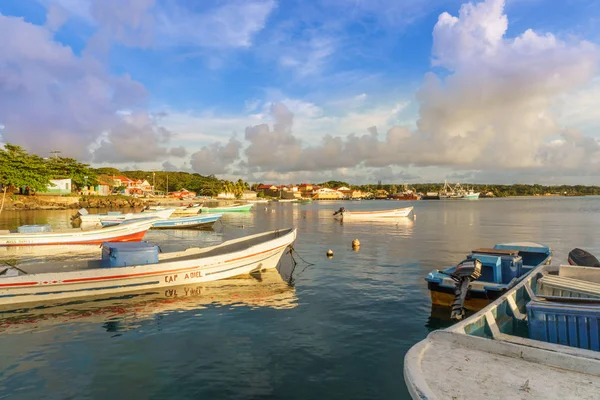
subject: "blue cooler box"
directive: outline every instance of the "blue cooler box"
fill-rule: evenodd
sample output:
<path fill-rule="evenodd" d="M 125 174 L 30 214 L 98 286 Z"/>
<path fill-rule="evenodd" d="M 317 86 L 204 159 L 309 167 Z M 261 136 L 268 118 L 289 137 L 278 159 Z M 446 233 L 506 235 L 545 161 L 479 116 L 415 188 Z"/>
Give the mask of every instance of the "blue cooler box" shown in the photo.
<path fill-rule="evenodd" d="M 150 243 L 142 241 L 143 242 L 126 242 L 104 243 L 102 247 L 102 267 L 119 267 L 139 265 L 156 264 L 159 260 L 159 247 Z"/>
<path fill-rule="evenodd" d="M 562 303 L 532 300 L 526 306 L 527 310 L 529 337 L 532 339 L 590 350 L 600 351 L 600 306 L 591 304 L 577 303 Z"/>
<path fill-rule="evenodd" d="M 52 232 L 52 230 L 51 225 L 47 224 L 42 224 L 44 225 L 29 225 L 19 226 L 17 229 L 18 233 L 35 233 L 48 232 Z"/>

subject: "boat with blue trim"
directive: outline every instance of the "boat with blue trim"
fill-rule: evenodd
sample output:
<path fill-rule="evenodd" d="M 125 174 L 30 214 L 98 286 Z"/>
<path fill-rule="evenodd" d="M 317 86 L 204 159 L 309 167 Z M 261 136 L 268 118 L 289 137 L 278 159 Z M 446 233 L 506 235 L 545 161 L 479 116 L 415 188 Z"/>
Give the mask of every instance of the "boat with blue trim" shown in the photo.
<path fill-rule="evenodd" d="M 43 301 L 50 301 L 128 292 L 146 289 L 161 289 L 167 287 L 200 283 L 224 279 L 253 272 L 276 268 L 284 252 L 296 240 L 296 229 L 290 228 L 261 233 L 227 241 L 219 245 L 203 248 L 197 247 L 175 252 L 161 253 L 158 246 L 146 242 L 134 243 L 104 243 L 102 251 L 102 258 L 94 260 L 64 261 L 35 263 L 17 267 L 10 265 L 0 267 L 0 306 Z"/>
<path fill-rule="evenodd" d="M 486 306 L 492 301 L 498 298 L 508 290 L 515 286 L 517 282 L 538 266 L 551 263 L 552 251 L 549 246 L 543 244 L 531 242 L 498 243 L 492 248 L 482 248 L 474 250 L 467 256 L 467 260 L 477 259 L 482 263 L 481 276 L 470 283 L 463 307 L 472 311 L 476 311 Z M 425 277 L 433 305 L 451 307 L 455 301 L 457 285 L 453 275 L 457 267 L 453 266 L 443 270 L 434 270 Z"/>
<path fill-rule="evenodd" d="M 404 360 L 404 377 L 409 392 L 413 399 L 568 399 L 597 399 L 600 392 L 600 270 L 596 259 L 596 267 L 565 265 L 558 266 L 540 265 L 487 307 L 466 319 L 446 329 L 434 331 L 408 351 Z"/>
<path fill-rule="evenodd" d="M 199 214 L 187 217 L 174 218 L 163 220 L 159 220 L 155 222 L 152 226 L 153 229 L 177 229 L 188 228 L 207 227 L 211 226 L 218 220 L 223 216 L 219 213 L 208 213 L 206 214 Z"/>

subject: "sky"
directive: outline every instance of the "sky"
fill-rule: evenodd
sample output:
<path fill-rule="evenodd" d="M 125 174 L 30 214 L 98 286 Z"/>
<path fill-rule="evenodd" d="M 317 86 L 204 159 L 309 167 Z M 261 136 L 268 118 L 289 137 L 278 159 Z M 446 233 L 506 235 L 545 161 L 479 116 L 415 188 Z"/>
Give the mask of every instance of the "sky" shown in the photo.
<path fill-rule="evenodd" d="M 439 182 L 481 183 L 600 184 L 600 2 L 593 0 L 490 0 L 480 1 L 428 0 L 2 0 L 0 10 L 0 143 L 11 142 L 46 157 L 54 150 L 97 167 L 195 172 L 227 179 L 267 183 L 292 183 L 342 180 L 353 184 Z"/>

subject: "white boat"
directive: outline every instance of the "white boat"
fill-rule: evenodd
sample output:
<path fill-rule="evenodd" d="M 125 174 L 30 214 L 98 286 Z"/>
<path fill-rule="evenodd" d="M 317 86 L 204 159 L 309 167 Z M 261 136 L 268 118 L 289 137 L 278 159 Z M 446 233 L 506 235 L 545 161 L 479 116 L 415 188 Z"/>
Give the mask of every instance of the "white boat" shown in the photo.
<path fill-rule="evenodd" d="M 199 213 L 203 204 L 197 203 L 195 204 L 191 204 L 187 206 L 183 206 L 175 207 L 172 215 L 177 215 L 181 216 L 188 215 L 194 215 Z M 169 209 L 169 207 L 159 206 L 149 206 L 145 212 L 152 211 L 161 211 Z"/>
<path fill-rule="evenodd" d="M 270 202 L 270 200 L 266 199 L 258 199 L 254 200 L 248 200 L 248 203 L 257 204 L 265 204 Z"/>
<path fill-rule="evenodd" d="M 182 251 L 158 254 L 157 246 L 141 243 L 147 246 L 141 250 L 156 249 L 156 261 L 152 260 L 152 254 L 145 252 L 141 254 L 132 254 L 131 263 L 125 266 L 111 266 L 114 259 L 119 260 L 119 247 L 103 247 L 103 260 L 92 260 L 30 264 L 17 268 L 8 266 L 0 275 L 0 305 L 7 305 L 90 296 L 96 296 L 147 289 L 157 289 L 180 285 L 185 285 L 224 279 L 256 271 L 275 268 L 286 249 L 295 241 L 296 229 L 285 229 L 256 234 L 228 241 L 216 246 L 204 248 L 192 248 Z M 150 263 L 140 261 L 146 256 L 150 258 Z M 127 254 L 126 248 L 121 250 L 121 254 Z"/>
<path fill-rule="evenodd" d="M 124 214 L 120 212 L 109 212 L 105 214 L 87 214 L 86 209 L 79 210 L 78 214 L 82 225 L 91 225 L 104 223 L 104 225 L 119 224 L 124 221 L 134 219 L 153 217 L 161 219 L 167 219 L 174 213 L 175 209 L 171 208 L 161 210 L 145 211 L 138 213 L 128 213 Z"/>
<path fill-rule="evenodd" d="M 373 211 L 351 212 L 346 210 L 343 206 L 337 211 L 333 214 L 334 218 L 339 219 L 348 220 L 346 219 L 359 220 L 369 220 L 390 219 L 408 217 L 413 210 L 413 206 L 398 209 L 377 211 Z"/>
<path fill-rule="evenodd" d="M 600 388 L 600 268 L 562 266 L 539 266 L 516 286 L 484 309 L 447 329 L 434 331 L 407 352 L 404 362 L 404 375 L 406 384 L 413 399 L 599 399 Z"/>
<path fill-rule="evenodd" d="M 28 246 L 51 245 L 83 245 L 101 244 L 105 242 L 117 242 L 140 241 L 144 236 L 146 232 L 158 218 L 150 216 L 149 218 L 137 219 L 123 222 L 119 225 L 98 229 L 88 229 L 75 228 L 53 231 L 46 231 L 26 233 L 22 233 L 11 231 L 0 231 L 0 246 Z"/>

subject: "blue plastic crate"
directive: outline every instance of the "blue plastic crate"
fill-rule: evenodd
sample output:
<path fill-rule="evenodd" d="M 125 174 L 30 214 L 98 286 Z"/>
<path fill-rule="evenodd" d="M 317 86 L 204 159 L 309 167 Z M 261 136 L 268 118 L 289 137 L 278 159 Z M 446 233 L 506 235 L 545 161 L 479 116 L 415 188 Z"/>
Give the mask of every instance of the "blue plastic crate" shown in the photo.
<path fill-rule="evenodd" d="M 42 224 L 44 225 L 29 225 L 19 226 L 17 229 L 18 233 L 35 233 L 48 232 L 52 232 L 52 230 L 51 225 L 47 224 Z"/>
<path fill-rule="evenodd" d="M 564 303 L 533 300 L 527 304 L 529 338 L 537 340 L 591 350 L 600 351 L 600 304 Z"/>
<path fill-rule="evenodd" d="M 114 243 L 104 243 L 102 250 L 102 267 L 119 267 L 139 265 L 156 264 L 159 260 L 159 246 L 146 242 L 118 242 Z"/>

